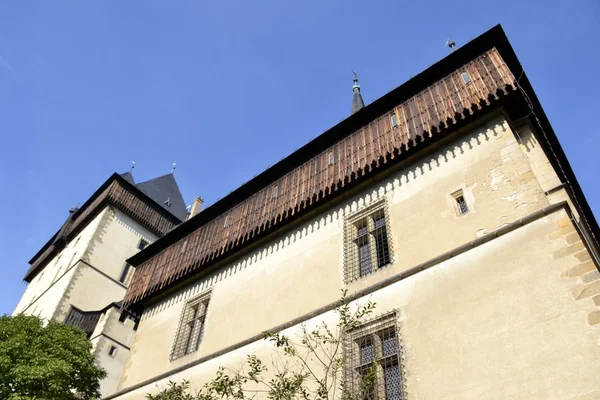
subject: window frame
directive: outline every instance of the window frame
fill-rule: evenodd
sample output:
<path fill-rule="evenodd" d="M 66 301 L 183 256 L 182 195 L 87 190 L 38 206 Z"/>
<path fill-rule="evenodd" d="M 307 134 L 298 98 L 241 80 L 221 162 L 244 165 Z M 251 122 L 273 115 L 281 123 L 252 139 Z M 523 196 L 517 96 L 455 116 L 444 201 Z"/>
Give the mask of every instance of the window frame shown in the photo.
<path fill-rule="evenodd" d="M 472 80 L 468 71 L 462 71 L 461 74 L 462 79 L 464 84 L 467 85 L 471 84 L 472 82 Z"/>
<path fill-rule="evenodd" d="M 133 268 L 129 263 L 125 262 L 125 264 L 120 275 L 117 281 L 126 286 L 127 286 L 128 277 L 129 277 L 132 268 Z"/>
<path fill-rule="evenodd" d="M 371 393 L 353 393 L 354 396 L 370 400 L 388 400 L 388 390 L 396 388 L 400 391 L 395 393 L 392 399 L 401 399 L 405 396 L 403 362 L 403 351 L 398 314 L 398 310 L 393 310 L 366 322 L 343 333 L 343 345 L 344 359 L 347 360 L 343 368 L 343 379 L 345 387 L 352 391 L 364 390 L 361 383 L 364 372 L 368 372 L 370 368 L 374 368 L 375 378 Z M 372 347 L 371 359 L 367 361 L 362 360 L 363 352 L 360 344 L 369 342 Z M 394 374 L 393 367 L 397 367 L 397 380 L 395 386 L 388 386 L 389 373 Z M 394 345 L 393 352 L 386 353 L 386 342 L 389 338 Z M 393 336 L 388 334 L 393 330 Z"/>
<path fill-rule="evenodd" d="M 150 243 L 149 241 L 143 238 L 141 238 L 139 242 L 137 247 L 139 251 L 141 251 L 145 249 Z"/>
<path fill-rule="evenodd" d="M 191 299 L 186 301 L 182 308 L 177 330 L 173 342 L 170 354 L 170 362 L 197 352 L 203 340 L 206 324 L 212 291 L 212 289 L 196 296 Z M 202 305 L 204 306 L 203 313 L 198 316 L 198 311 Z M 197 307 L 196 311 L 193 307 Z"/>
<path fill-rule="evenodd" d="M 114 358 L 115 358 L 118 352 L 118 347 L 114 345 L 111 344 L 109 348 L 108 355 L 109 357 Z"/>
<path fill-rule="evenodd" d="M 458 217 L 463 216 L 467 214 L 471 211 L 471 207 L 463 190 L 459 189 L 451 194 L 453 201 L 453 205 L 455 212 Z M 462 199 L 462 202 L 459 200 Z"/>
<path fill-rule="evenodd" d="M 395 112 L 392 112 L 390 117 L 390 121 L 392 128 L 396 128 L 400 126 L 399 120 L 398 117 Z"/>
<path fill-rule="evenodd" d="M 368 205 L 349 216 L 345 219 L 344 234 L 344 282 L 348 284 L 378 271 L 394 262 L 393 253 L 392 233 L 386 197 Z M 368 253 L 361 253 L 361 246 L 368 246 Z M 363 272 L 363 258 L 366 263 L 367 257 L 369 265 Z M 378 226 L 377 221 L 384 217 L 384 224 Z M 361 229 L 367 228 L 365 233 L 361 235 Z"/>

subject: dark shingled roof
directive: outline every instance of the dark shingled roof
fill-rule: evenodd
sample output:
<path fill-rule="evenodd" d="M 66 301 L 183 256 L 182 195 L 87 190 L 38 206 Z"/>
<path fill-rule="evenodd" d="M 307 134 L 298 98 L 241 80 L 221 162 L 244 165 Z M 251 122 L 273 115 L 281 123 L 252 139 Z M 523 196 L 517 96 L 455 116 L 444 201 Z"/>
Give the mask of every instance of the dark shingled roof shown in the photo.
<path fill-rule="evenodd" d="M 171 173 L 139 183 L 135 186 L 139 189 L 153 200 L 179 219 L 183 221 L 186 219 L 187 213 L 186 205 L 178 186 L 172 173 Z"/>
<path fill-rule="evenodd" d="M 357 112 L 361 109 L 365 107 L 365 106 L 360 90 L 360 86 L 358 83 L 358 78 L 355 73 L 354 77 L 353 92 L 352 107 L 351 114 L 353 114 Z"/>
<path fill-rule="evenodd" d="M 119 175 L 121 176 L 121 177 L 125 179 L 125 180 L 133 185 L 135 185 L 135 182 L 133 176 L 131 172 L 127 172 Z"/>

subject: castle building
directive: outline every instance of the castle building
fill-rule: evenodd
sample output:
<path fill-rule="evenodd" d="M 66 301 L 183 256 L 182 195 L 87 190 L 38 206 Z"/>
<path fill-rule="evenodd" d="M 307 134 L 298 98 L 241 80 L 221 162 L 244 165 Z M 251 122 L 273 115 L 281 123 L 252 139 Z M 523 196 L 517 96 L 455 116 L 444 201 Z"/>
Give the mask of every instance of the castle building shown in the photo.
<path fill-rule="evenodd" d="M 129 353 L 133 337 L 139 321 L 138 316 L 122 311 L 121 303 L 134 272 L 133 267 L 125 261 L 187 218 L 186 206 L 173 175 L 169 174 L 136 184 L 130 172 L 124 174 L 113 174 L 81 207 L 70 210 L 68 218 L 58 231 L 30 261 L 30 267 L 24 278 L 28 285 L 14 312 L 38 316 L 45 319 L 51 319 L 81 328 L 92 342 L 97 361 L 107 370 L 107 377 L 100 383 L 103 397 L 115 392 Z"/>
<path fill-rule="evenodd" d="M 333 312 L 344 289 L 351 303 L 374 301 L 378 314 L 364 325 L 346 333 L 344 381 L 350 389 L 359 383 L 364 366 L 376 364 L 374 399 L 600 399 L 600 382 L 594 374 L 600 367 L 600 278 L 598 267 L 598 226 L 548 120 L 502 28 L 498 25 L 365 107 L 356 76 L 353 88 L 352 115 L 130 258 L 137 270 L 124 298 L 124 306 L 142 316 L 117 393 L 109 399 L 141 399 L 165 386 L 168 381 L 189 380 L 195 388 L 214 377 L 219 366 L 238 366 L 249 353 L 268 360 L 273 351 L 272 343 L 262 340 L 264 331 L 295 333 L 303 323 L 310 328 L 324 321 L 334 327 L 338 315 Z"/>
<path fill-rule="evenodd" d="M 157 215 L 145 229 L 121 254 L 136 271 L 127 286 L 94 307 L 76 306 L 82 310 L 95 310 L 119 300 L 129 314 L 140 317 L 116 391 L 104 399 L 138 400 L 167 386 L 169 381 L 189 380 L 195 389 L 214 377 L 219 367 L 240 365 L 249 353 L 266 360 L 273 356 L 273 344 L 263 340 L 264 332 L 283 332 L 293 336 L 301 326 L 336 325 L 340 293 L 346 290 L 349 304 L 376 302 L 376 312 L 364 324 L 344 333 L 344 382 L 349 389 L 359 385 L 365 365 L 376 369 L 373 399 L 600 399 L 600 382 L 594 374 L 600 367 L 600 316 L 599 227 L 553 130 L 520 63 L 501 27 L 497 25 L 372 103 L 365 105 L 355 76 L 350 116 L 181 225 L 168 218 L 163 207 L 150 207 Z M 51 310 L 66 319 L 72 296 Z M 140 236 L 152 244 L 136 253 Z M 152 226 L 166 227 L 161 231 L 150 232 Z M 26 294 L 20 308 L 33 298 Z M 122 177 L 111 178 L 124 186 Z M 74 212 L 75 220 L 86 211 Z"/>

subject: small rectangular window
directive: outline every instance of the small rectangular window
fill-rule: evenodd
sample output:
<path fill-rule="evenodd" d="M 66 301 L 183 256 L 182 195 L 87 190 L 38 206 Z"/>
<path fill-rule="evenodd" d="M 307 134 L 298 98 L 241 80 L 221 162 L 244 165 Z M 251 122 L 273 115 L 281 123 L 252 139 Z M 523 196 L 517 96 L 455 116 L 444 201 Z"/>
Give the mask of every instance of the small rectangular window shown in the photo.
<path fill-rule="evenodd" d="M 109 349 L 108 355 L 114 358 L 116 356 L 117 352 L 117 347 L 113 345 L 111 345 Z"/>
<path fill-rule="evenodd" d="M 333 165 L 334 161 L 334 156 L 333 152 L 330 152 L 329 155 L 329 165 Z"/>
<path fill-rule="evenodd" d="M 131 270 L 131 265 L 127 263 L 126 263 L 119 278 L 119 282 L 123 283 L 124 284 L 129 274 L 130 268 Z"/>
<path fill-rule="evenodd" d="M 171 360 L 179 358 L 197 351 L 202 340 L 205 322 L 210 296 L 210 294 L 205 294 L 198 298 L 190 301 L 185 305 L 182 313 L 178 330 L 175 339 L 171 353 Z"/>
<path fill-rule="evenodd" d="M 275 185 L 273 191 L 273 198 L 277 198 L 278 194 L 278 185 Z"/>
<path fill-rule="evenodd" d="M 391 121 L 392 127 L 396 127 L 399 126 L 398 118 L 396 114 L 394 112 L 391 117 Z"/>
<path fill-rule="evenodd" d="M 149 242 L 143 239 L 141 239 L 138 245 L 138 248 L 140 251 L 144 249 L 148 246 Z"/>
<path fill-rule="evenodd" d="M 461 76 L 465 84 L 467 84 L 471 83 L 471 79 L 468 73 L 469 72 L 462 72 Z"/>
<path fill-rule="evenodd" d="M 126 312 L 122 312 L 119 317 L 119 322 L 124 323 L 127 319 L 127 314 Z"/>
<path fill-rule="evenodd" d="M 469 210 L 468 205 L 466 201 L 462 190 L 458 190 L 460 191 L 455 192 L 452 196 L 454 199 L 456 206 L 456 210 L 458 215 L 466 214 Z"/>
<path fill-rule="evenodd" d="M 229 216 L 228 214 L 225 218 L 223 227 L 225 228 L 229 226 Z"/>

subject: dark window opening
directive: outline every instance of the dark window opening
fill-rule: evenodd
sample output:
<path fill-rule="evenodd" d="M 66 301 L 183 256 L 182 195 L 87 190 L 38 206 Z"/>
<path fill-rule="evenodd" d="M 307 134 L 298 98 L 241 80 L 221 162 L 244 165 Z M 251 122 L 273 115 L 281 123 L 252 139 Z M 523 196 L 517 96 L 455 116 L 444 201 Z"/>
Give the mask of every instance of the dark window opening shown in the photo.
<path fill-rule="evenodd" d="M 368 230 L 367 219 L 363 219 L 357 226 L 357 241 L 359 260 L 359 276 L 363 276 L 368 274 L 372 272 L 371 253 Z"/>
<path fill-rule="evenodd" d="M 141 239 L 138 245 L 138 249 L 141 250 L 145 249 L 148 246 L 149 242 L 143 239 Z"/>
<path fill-rule="evenodd" d="M 396 114 L 392 114 L 391 119 L 391 121 L 392 127 L 396 127 L 399 126 L 398 118 Z"/>
<path fill-rule="evenodd" d="M 126 263 L 124 267 L 120 277 L 119 278 L 119 282 L 124 283 L 125 283 L 126 280 L 128 276 L 131 266 L 130 264 Z"/>
<path fill-rule="evenodd" d="M 374 217 L 374 229 L 372 234 L 375 241 L 376 253 L 378 265 L 379 269 L 380 268 L 390 263 L 389 246 L 388 240 L 385 220 L 385 216 L 382 210 L 379 210 Z"/>
<path fill-rule="evenodd" d="M 117 347 L 112 345 L 111 345 L 109 349 L 108 355 L 111 357 L 115 357 L 117 353 Z"/>
<path fill-rule="evenodd" d="M 462 195 L 462 191 L 455 195 L 454 196 L 457 206 L 458 214 L 460 215 L 464 214 L 468 212 L 468 206 L 463 194 Z"/>
<path fill-rule="evenodd" d="M 125 322 L 127 318 L 127 314 L 126 312 L 122 312 L 119 317 L 119 322 L 123 323 Z"/>

